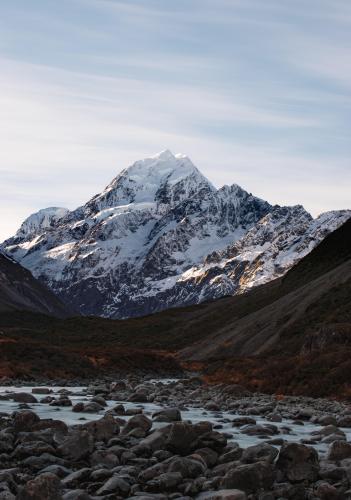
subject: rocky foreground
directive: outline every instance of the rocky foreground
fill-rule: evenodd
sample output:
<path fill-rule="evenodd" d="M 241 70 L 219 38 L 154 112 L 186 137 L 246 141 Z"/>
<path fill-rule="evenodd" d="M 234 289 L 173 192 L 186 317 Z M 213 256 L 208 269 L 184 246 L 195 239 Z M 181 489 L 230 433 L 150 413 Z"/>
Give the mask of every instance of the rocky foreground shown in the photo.
<path fill-rule="evenodd" d="M 269 396 L 249 393 L 237 385 L 206 386 L 198 379 L 178 380 L 167 385 L 130 378 L 114 382 L 100 381 L 90 385 L 79 402 L 70 400 L 70 390 L 62 389 L 58 392 L 43 387 L 21 392 L 1 394 L 0 399 L 18 403 L 18 409 L 11 413 L 1 413 L 0 420 L 0 500 L 29 500 L 150 499 L 250 500 L 351 499 L 351 443 L 347 442 L 347 433 L 351 426 L 351 405 L 319 399 Z M 38 401 L 49 407 L 64 408 L 82 416 L 82 424 L 68 426 L 62 419 L 40 419 L 35 410 Z M 314 422 L 316 430 L 302 442 L 288 442 L 292 431 L 289 425 L 279 425 L 287 420 L 302 427 Z M 190 408 L 203 408 L 204 421 L 193 423 L 185 419 Z M 241 434 L 253 437 L 256 444 L 243 448 L 232 439 L 239 430 Z M 151 402 L 162 407 L 148 417 L 144 405 Z M 326 451 L 319 453 L 315 448 L 322 445 Z M 95 420 L 83 420 L 93 414 L 97 416 Z M 210 421 L 211 414 L 217 417 L 216 424 Z M 233 431 L 228 433 L 228 424 Z"/>

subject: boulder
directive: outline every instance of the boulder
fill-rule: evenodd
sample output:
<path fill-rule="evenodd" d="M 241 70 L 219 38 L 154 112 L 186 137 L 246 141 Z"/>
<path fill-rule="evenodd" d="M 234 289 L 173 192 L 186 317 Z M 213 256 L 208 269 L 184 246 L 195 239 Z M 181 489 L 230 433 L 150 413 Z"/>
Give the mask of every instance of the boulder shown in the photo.
<path fill-rule="evenodd" d="M 138 480 L 143 483 L 151 480 L 157 477 L 162 473 L 164 473 L 167 466 L 166 464 L 157 463 L 157 464 L 151 466 L 143 470 L 142 470 L 138 476 Z"/>
<path fill-rule="evenodd" d="M 127 496 L 130 490 L 130 486 L 128 482 L 118 475 L 113 475 L 97 492 L 98 497 L 99 496 L 107 495 L 111 494 Z"/>
<path fill-rule="evenodd" d="M 216 451 L 220 453 L 226 446 L 227 444 L 227 439 L 225 435 L 219 432 L 215 431 L 211 431 L 203 434 L 199 436 L 198 440 L 198 444 L 202 447 L 207 447 Z"/>
<path fill-rule="evenodd" d="M 75 412 L 79 413 L 80 412 L 84 412 L 84 404 L 83 402 L 79 402 L 75 404 L 72 407 L 72 411 Z"/>
<path fill-rule="evenodd" d="M 183 478 L 191 478 L 195 479 L 205 473 L 206 467 L 205 463 L 204 463 L 199 455 L 199 460 L 189 457 L 176 457 L 172 458 L 169 464 L 167 472 L 179 472 Z"/>
<path fill-rule="evenodd" d="M 63 495 L 63 500 L 93 500 L 91 496 L 85 491 L 81 489 L 75 489 L 77 490 L 72 490 L 68 492 Z"/>
<path fill-rule="evenodd" d="M 41 421 L 37 414 L 30 410 L 22 410 L 20 411 L 16 411 L 13 415 L 13 424 L 15 432 L 31 431 L 33 429 L 34 425 Z"/>
<path fill-rule="evenodd" d="M 284 478 L 288 479 L 289 481 L 293 483 L 305 481 L 313 482 L 317 479 L 319 470 L 319 460 L 317 451 L 313 448 L 302 444 L 294 443 L 285 443 L 281 448 L 277 462 L 277 467 L 281 472 Z"/>
<path fill-rule="evenodd" d="M 44 453 L 39 456 L 31 456 L 25 459 L 22 459 L 22 464 L 27 468 L 31 469 L 35 471 L 39 471 L 45 468 L 49 465 L 55 464 L 58 465 L 64 465 L 64 461 L 60 458 L 54 455 L 48 453 Z"/>
<path fill-rule="evenodd" d="M 16 500 L 16 496 L 12 493 L 10 489 L 6 483 L 0 483 L 0 500 Z"/>
<path fill-rule="evenodd" d="M 141 446 L 145 446 L 151 449 L 151 451 L 162 450 L 166 445 L 167 440 L 167 436 L 169 429 L 168 427 L 164 427 L 166 428 L 156 430 L 154 431 L 145 438 L 140 441 L 139 445 Z"/>
<path fill-rule="evenodd" d="M 339 417 L 337 420 L 337 424 L 339 427 L 350 428 L 351 428 L 351 415 L 346 415 Z"/>
<path fill-rule="evenodd" d="M 38 403 L 38 401 L 32 394 L 23 392 L 18 392 L 20 393 L 15 393 L 12 395 L 12 399 L 16 402 L 21 403 L 30 403 L 28 404 L 34 403 Z"/>
<path fill-rule="evenodd" d="M 12 454 L 12 456 L 18 459 L 23 459 L 27 457 L 38 456 L 43 455 L 41 454 L 47 453 L 53 455 L 55 454 L 55 449 L 49 444 L 45 442 L 41 441 L 31 441 L 27 442 L 23 442 L 17 445 Z"/>
<path fill-rule="evenodd" d="M 127 388 L 125 381 L 120 380 L 118 381 L 112 382 L 110 385 L 110 391 L 113 392 L 121 390 L 123 391 L 124 390 Z"/>
<path fill-rule="evenodd" d="M 72 402 L 67 396 L 63 395 L 57 399 L 53 399 L 49 404 L 51 406 L 63 407 L 67 407 L 72 406 Z"/>
<path fill-rule="evenodd" d="M 106 414 L 103 418 L 93 421 L 87 423 L 82 426 L 82 428 L 87 430 L 93 436 L 96 441 L 103 441 L 107 442 L 110 439 L 115 435 L 119 434 L 120 429 L 118 424 L 115 420 L 111 414 Z"/>
<path fill-rule="evenodd" d="M 332 425 L 336 426 L 338 425 L 336 417 L 335 417 L 331 415 L 323 415 L 322 417 L 318 418 L 318 423 L 321 425 L 325 426 Z"/>
<path fill-rule="evenodd" d="M 143 414 L 139 414 L 132 417 L 131 417 L 123 429 L 122 433 L 127 434 L 131 432 L 132 430 L 137 429 L 141 429 L 146 433 L 151 429 L 152 425 L 152 421 L 147 417 Z"/>
<path fill-rule="evenodd" d="M 154 421 L 159 422 L 170 422 L 181 421 L 181 413 L 179 409 L 177 408 L 166 408 L 164 409 L 154 413 L 152 416 Z"/>
<path fill-rule="evenodd" d="M 256 420 L 254 418 L 250 417 L 242 416 L 243 417 L 238 417 L 234 419 L 233 418 L 232 425 L 234 427 L 240 427 L 246 425 L 254 425 L 256 424 Z"/>
<path fill-rule="evenodd" d="M 148 402 L 148 397 L 146 393 L 142 392 L 137 392 L 130 395 L 130 397 L 128 399 L 129 402 L 133 402 L 144 403 Z"/>
<path fill-rule="evenodd" d="M 183 422 L 177 422 L 171 425 L 166 441 L 166 448 L 170 451 L 177 454 L 184 455 L 188 455 L 195 449 L 198 442 L 198 435 L 194 425 Z"/>
<path fill-rule="evenodd" d="M 315 490 L 316 497 L 321 500 L 341 500 L 341 495 L 335 487 L 326 482 L 322 482 L 324 483 L 319 484 Z"/>
<path fill-rule="evenodd" d="M 77 461 L 83 459 L 93 452 L 94 446 L 94 441 L 93 437 L 89 431 L 85 430 L 74 430 L 66 436 L 61 445 L 59 449 L 63 457 Z"/>
<path fill-rule="evenodd" d="M 41 395 L 48 394 L 52 393 L 52 390 L 46 387 L 35 387 L 37 388 L 32 388 L 32 394 L 39 394 Z"/>
<path fill-rule="evenodd" d="M 231 443 L 231 447 L 228 446 L 229 449 L 226 448 L 226 452 L 219 456 L 218 463 L 222 464 L 238 460 L 241 458 L 243 452 L 243 448 L 242 450 L 237 443 Z"/>
<path fill-rule="evenodd" d="M 20 490 L 17 496 L 17 500 L 62 500 L 61 487 L 61 483 L 59 478 L 55 475 L 51 473 L 44 473 L 29 481 L 27 481 L 26 485 L 22 488 Z"/>
<path fill-rule="evenodd" d="M 126 412 L 124 407 L 123 404 L 119 404 L 112 408 L 112 411 L 117 415 L 125 415 Z"/>
<path fill-rule="evenodd" d="M 55 464 L 51 464 L 53 465 L 49 465 L 40 471 L 40 474 L 48 472 L 55 474 L 57 476 L 62 479 L 72 473 L 72 470 L 65 467 L 61 465 Z"/>
<path fill-rule="evenodd" d="M 257 424 L 253 425 L 249 424 L 242 427 L 241 432 L 242 432 L 248 435 L 255 435 L 253 436 L 260 435 L 274 435 L 279 433 L 279 431 L 277 427 L 271 424 L 261 425 Z"/>
<path fill-rule="evenodd" d="M 330 446 L 328 452 L 327 459 L 333 461 L 339 461 L 344 459 L 351 458 L 351 443 L 338 440 L 339 441 L 334 441 Z"/>
<path fill-rule="evenodd" d="M 32 430 L 35 431 L 41 431 L 47 429 L 51 429 L 56 431 L 54 432 L 59 432 L 63 434 L 65 434 L 68 432 L 68 428 L 66 424 L 62 421 L 61 420 L 47 419 L 40 419 L 39 421 L 32 426 Z"/>
<path fill-rule="evenodd" d="M 203 460 L 207 465 L 208 467 L 212 467 L 217 464 L 218 458 L 218 453 L 213 450 L 209 448 L 199 448 L 201 449 L 197 449 L 194 453 L 197 455 L 201 456 Z"/>
<path fill-rule="evenodd" d="M 158 475 L 158 477 L 152 480 L 147 483 L 148 490 L 153 491 L 157 491 L 161 492 L 174 490 L 183 480 L 181 473 L 177 472 L 169 472 Z"/>
<path fill-rule="evenodd" d="M 266 461 L 270 463 L 273 463 L 278 454 L 278 449 L 266 443 L 260 443 L 249 447 L 244 450 L 242 454 L 241 461 L 244 463 L 254 463 L 260 461 Z"/>
<path fill-rule="evenodd" d="M 84 404 L 83 409 L 82 411 L 85 413 L 98 413 L 103 410 L 103 405 L 102 407 L 99 403 L 92 401 L 89 402 Z"/>
<path fill-rule="evenodd" d="M 90 462 L 92 466 L 95 466 L 104 467 L 108 469 L 112 469 L 117 466 L 119 465 L 119 460 L 117 456 L 113 453 L 112 453 L 107 450 L 95 450 L 90 457 Z"/>
<path fill-rule="evenodd" d="M 90 477 L 91 473 L 91 469 L 86 467 L 84 468 L 83 468 L 73 472 L 65 477 L 62 481 L 62 485 L 66 488 L 74 488 L 78 487 L 81 483 L 87 481 Z"/>
<path fill-rule="evenodd" d="M 106 401 L 104 397 L 100 395 L 97 395 L 93 397 L 91 401 L 96 403 L 103 407 L 107 406 L 107 405 Z"/>
<path fill-rule="evenodd" d="M 227 489 L 236 489 L 244 491 L 246 493 L 256 493 L 260 488 L 267 490 L 271 488 L 273 484 L 274 478 L 273 468 L 270 464 L 263 462 L 259 462 L 252 464 L 245 464 L 229 470 L 221 481 L 221 487 Z"/>
<path fill-rule="evenodd" d="M 226 489 L 228 490 L 211 491 L 203 492 L 199 494 L 194 498 L 197 500 L 246 500 L 247 498 L 245 492 L 235 489 Z"/>

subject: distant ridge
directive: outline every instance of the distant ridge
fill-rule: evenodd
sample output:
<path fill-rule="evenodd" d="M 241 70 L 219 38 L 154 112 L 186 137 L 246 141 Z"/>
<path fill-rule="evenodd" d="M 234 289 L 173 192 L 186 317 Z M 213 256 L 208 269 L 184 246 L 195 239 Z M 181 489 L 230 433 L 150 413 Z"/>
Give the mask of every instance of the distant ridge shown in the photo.
<path fill-rule="evenodd" d="M 0 253 L 0 313 L 12 311 L 19 311 L 23 310 L 61 317 L 65 317 L 69 315 L 70 311 L 54 294 L 43 285 L 36 280 L 28 270 L 24 268 L 7 255 Z"/>

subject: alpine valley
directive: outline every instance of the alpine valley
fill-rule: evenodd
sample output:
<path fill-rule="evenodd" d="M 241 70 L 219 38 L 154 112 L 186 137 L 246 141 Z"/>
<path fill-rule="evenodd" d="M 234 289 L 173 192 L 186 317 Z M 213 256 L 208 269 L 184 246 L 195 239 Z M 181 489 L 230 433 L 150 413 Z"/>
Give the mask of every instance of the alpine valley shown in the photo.
<path fill-rule="evenodd" d="M 195 304 L 229 295 L 239 294 L 283 275 L 333 231 L 343 224 L 351 215 L 351 210 L 326 212 L 315 219 L 301 206 L 282 207 L 257 198 L 235 184 L 217 189 L 207 180 L 186 156 L 165 151 L 155 156 L 139 161 L 121 172 L 105 189 L 82 206 L 73 211 L 54 207 L 43 209 L 27 218 L 14 236 L 1 245 L 2 250 L 30 271 L 41 282 L 52 290 L 62 301 L 82 314 L 116 318 L 125 318 L 150 314 L 168 308 Z"/>

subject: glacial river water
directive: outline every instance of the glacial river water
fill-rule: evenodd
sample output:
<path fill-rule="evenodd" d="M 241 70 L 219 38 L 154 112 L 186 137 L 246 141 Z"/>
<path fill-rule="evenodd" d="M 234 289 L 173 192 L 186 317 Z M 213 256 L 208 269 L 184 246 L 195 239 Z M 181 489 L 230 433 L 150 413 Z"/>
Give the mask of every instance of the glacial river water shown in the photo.
<path fill-rule="evenodd" d="M 142 408 L 145 414 L 151 418 L 152 414 L 163 407 L 152 403 L 134 403 L 116 400 L 107 402 L 107 406 L 99 413 L 74 413 L 71 406 L 65 407 L 50 406 L 49 404 L 32 403 L 28 406 L 42 418 L 50 418 L 62 420 L 69 425 L 83 423 L 101 418 L 105 412 L 120 403 L 126 408 Z M 232 435 L 229 440 L 237 442 L 243 449 L 263 441 L 257 436 L 250 436 L 242 433 L 238 427 L 233 427 L 231 422 L 234 418 L 242 416 L 231 412 L 225 412 L 209 411 L 202 408 L 195 408 L 187 407 L 187 411 L 182 411 L 182 419 L 194 423 L 206 420 L 212 422 L 215 426 L 220 425 L 219 431 Z M 307 422 L 302 425 L 294 424 L 292 420 L 283 418 L 282 422 L 273 422 L 280 429 L 280 433 L 271 437 L 284 439 L 291 442 L 299 442 L 313 438 L 312 432 L 321 429 L 320 425 Z M 19 409 L 20 404 L 10 400 L 1 399 L 1 397 L 9 393 L 20 392 L 32 393 L 32 387 L 28 386 L 22 387 L 0 386 L 0 413 L 9 414 Z M 61 389 L 69 391 L 69 397 L 73 404 L 83 401 L 88 402 L 92 396 L 86 393 L 86 387 L 65 387 L 52 387 L 52 396 L 59 396 Z M 322 455 L 326 452 L 329 445 L 324 442 L 313 445 Z M 262 418 L 253 414 L 257 424 L 273 424 Z M 345 432 L 348 441 L 351 441 L 351 429 L 341 429 Z M 155 422 L 153 428 L 158 428 L 168 424 Z M 46 396 L 33 394 L 39 400 Z M 131 417 L 121 417 L 126 420 Z M 271 438 L 267 436 L 265 440 Z"/>

